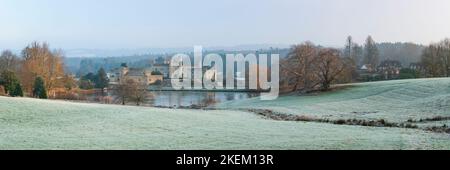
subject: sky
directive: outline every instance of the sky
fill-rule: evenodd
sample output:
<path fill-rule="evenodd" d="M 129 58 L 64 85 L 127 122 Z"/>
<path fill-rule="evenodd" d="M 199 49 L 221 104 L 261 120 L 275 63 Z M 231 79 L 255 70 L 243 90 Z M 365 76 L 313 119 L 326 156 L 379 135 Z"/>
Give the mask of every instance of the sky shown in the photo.
<path fill-rule="evenodd" d="M 82 48 L 93 49 L 144 48 L 161 48 L 190 47 L 195 45 L 212 46 L 232 46 L 246 44 L 294 44 L 309 40 L 317 44 L 328 46 L 343 46 L 348 35 L 352 35 L 357 42 L 362 43 L 368 35 L 372 35 L 376 42 L 412 42 L 424 44 L 437 41 L 450 36 L 450 1 L 446 0 L 158 0 L 0 0 L 0 49 L 19 49 L 34 41 L 47 41 L 53 48 L 72 49 Z"/>

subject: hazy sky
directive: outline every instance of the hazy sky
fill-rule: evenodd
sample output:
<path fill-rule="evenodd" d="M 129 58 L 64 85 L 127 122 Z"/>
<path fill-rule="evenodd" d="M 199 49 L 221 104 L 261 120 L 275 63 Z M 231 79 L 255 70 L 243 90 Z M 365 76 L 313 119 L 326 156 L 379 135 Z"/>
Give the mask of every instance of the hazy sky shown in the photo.
<path fill-rule="evenodd" d="M 372 35 L 376 41 L 407 41 L 427 44 L 450 36 L 450 0 L 444 0 L 162 0 L 156 1 L 148 0 L 0 0 L 0 49 L 9 48 L 13 49 L 20 48 L 35 40 L 48 42 L 55 48 L 132 48 L 155 47 L 187 47 L 195 45 L 214 46 L 228 46 L 244 44 L 291 44 L 309 40 L 321 45 L 339 46 L 343 45 L 347 35 L 353 35 L 356 41 L 362 42 L 368 34 Z"/>

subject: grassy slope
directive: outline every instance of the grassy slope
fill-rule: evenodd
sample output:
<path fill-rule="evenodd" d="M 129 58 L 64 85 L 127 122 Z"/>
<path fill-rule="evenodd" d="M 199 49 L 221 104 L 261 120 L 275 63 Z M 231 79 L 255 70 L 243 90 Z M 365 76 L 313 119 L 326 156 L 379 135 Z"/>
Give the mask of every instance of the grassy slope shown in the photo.
<path fill-rule="evenodd" d="M 74 103 L 59 101 L 40 100 L 24 98 L 14 98 L 0 97 L 0 149 L 450 149 L 450 139 L 447 135 L 407 129 L 359 127 L 355 126 L 341 126 L 328 124 L 276 121 L 263 119 L 253 114 L 236 111 L 171 110 L 167 109 Z"/>
<path fill-rule="evenodd" d="M 320 94 L 315 96 L 289 96 L 281 97 L 274 101 L 261 101 L 257 98 L 249 99 L 244 101 L 224 103 L 216 107 L 223 108 L 258 108 L 271 109 L 279 112 L 324 118 L 337 119 L 343 118 L 348 119 L 358 118 L 359 119 L 385 119 L 392 122 L 403 122 L 409 119 L 415 119 L 428 118 L 436 116 L 450 116 L 450 78 L 442 78 L 438 79 L 426 79 L 390 81 L 352 84 L 353 87 L 340 91 Z"/>

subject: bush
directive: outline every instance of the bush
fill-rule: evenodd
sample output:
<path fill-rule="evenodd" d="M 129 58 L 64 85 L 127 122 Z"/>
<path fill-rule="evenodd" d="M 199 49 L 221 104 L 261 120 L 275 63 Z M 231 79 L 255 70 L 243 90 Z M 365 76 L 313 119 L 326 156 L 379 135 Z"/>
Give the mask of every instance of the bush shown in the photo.
<path fill-rule="evenodd" d="M 152 70 L 151 75 L 163 75 L 160 71 L 156 70 L 157 71 L 153 71 Z"/>
<path fill-rule="evenodd" d="M 335 124 L 341 125 L 346 124 L 346 121 L 342 119 L 340 119 L 336 121 Z"/>
<path fill-rule="evenodd" d="M 57 91 L 56 93 L 55 91 L 55 95 L 51 98 L 53 99 L 70 100 L 84 100 L 79 98 L 81 97 L 76 93 L 72 91 Z"/>
<path fill-rule="evenodd" d="M 161 86 L 163 83 L 161 80 L 158 80 L 156 81 L 152 84 L 151 85 Z"/>
<path fill-rule="evenodd" d="M 411 79 L 420 78 L 419 73 L 416 71 L 412 69 L 406 68 L 400 70 L 399 79 Z"/>
<path fill-rule="evenodd" d="M 6 70 L 2 72 L 0 78 L 0 85 L 4 86 L 3 87 L 2 90 L 3 90 L 5 94 L 7 94 L 12 97 L 23 96 L 22 86 L 21 86 L 20 82 L 17 77 L 15 73 L 11 71 L 7 70 Z"/>
<path fill-rule="evenodd" d="M 35 79 L 33 91 L 33 96 L 37 98 L 43 99 L 47 99 L 48 98 L 47 95 L 47 89 L 46 91 L 44 80 L 40 77 L 38 77 Z"/>
<path fill-rule="evenodd" d="M 13 97 L 23 97 L 23 93 L 22 86 L 21 87 L 20 83 L 16 82 L 14 86 L 14 87 L 10 93 L 10 96 Z"/>
<path fill-rule="evenodd" d="M 360 76 L 359 79 L 360 80 L 365 82 L 378 81 L 382 81 L 383 79 L 383 77 L 381 75 L 377 74 L 364 74 Z"/>
<path fill-rule="evenodd" d="M 92 81 L 84 79 L 83 79 L 81 80 L 80 80 L 79 84 L 79 88 L 81 89 L 88 90 L 93 89 L 95 85 L 94 84 Z"/>

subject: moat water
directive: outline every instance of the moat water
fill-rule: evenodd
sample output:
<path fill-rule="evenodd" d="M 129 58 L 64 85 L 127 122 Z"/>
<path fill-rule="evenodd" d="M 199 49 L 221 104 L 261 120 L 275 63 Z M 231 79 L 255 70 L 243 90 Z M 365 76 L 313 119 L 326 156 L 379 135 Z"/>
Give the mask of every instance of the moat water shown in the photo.
<path fill-rule="evenodd" d="M 139 104 L 143 106 L 168 107 L 189 107 L 193 106 L 204 107 L 211 106 L 223 102 L 229 101 L 242 100 L 259 96 L 259 93 L 253 92 L 221 92 L 199 91 L 150 91 L 143 104 Z M 93 94 L 85 96 L 87 100 L 93 102 L 102 102 L 97 99 L 102 96 L 99 94 Z M 121 104 L 120 100 L 116 98 L 112 92 L 107 94 L 113 98 L 112 103 L 117 104 Z M 132 101 L 128 101 L 126 105 L 136 105 Z"/>

